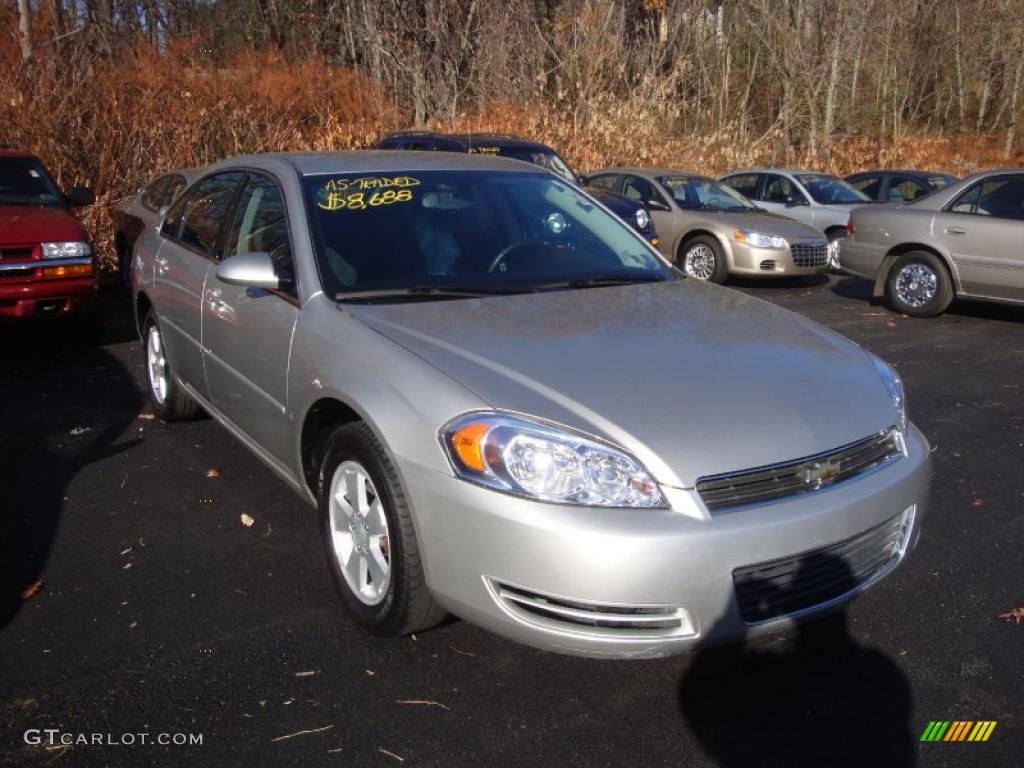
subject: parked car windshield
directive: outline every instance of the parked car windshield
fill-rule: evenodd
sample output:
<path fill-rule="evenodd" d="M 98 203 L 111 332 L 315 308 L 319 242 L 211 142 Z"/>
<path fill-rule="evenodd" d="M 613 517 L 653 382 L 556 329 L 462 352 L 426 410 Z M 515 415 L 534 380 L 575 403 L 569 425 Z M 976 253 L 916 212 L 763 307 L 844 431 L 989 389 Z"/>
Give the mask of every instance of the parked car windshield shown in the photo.
<path fill-rule="evenodd" d="M 354 173 L 306 176 L 303 181 L 321 276 L 328 295 L 367 291 L 451 289 L 498 293 L 576 287 L 602 282 L 639 282 L 674 279 L 675 273 L 619 219 L 605 212 L 580 190 L 547 174 L 482 171 L 411 171 L 407 173 Z"/>
<path fill-rule="evenodd" d="M 816 202 L 823 205 L 858 203 L 871 201 L 869 197 L 852 186 L 846 181 L 824 174 L 801 174 L 796 177 Z"/>
<path fill-rule="evenodd" d="M 657 179 L 670 193 L 678 205 L 683 208 L 698 208 L 722 210 L 744 210 L 755 209 L 754 205 L 741 194 L 726 185 L 705 177 L 681 176 L 666 176 Z"/>
<path fill-rule="evenodd" d="M 1 157 L 0 162 L 0 204 L 9 205 L 58 206 L 62 204 L 62 197 L 56 185 L 38 160 L 31 157 Z"/>

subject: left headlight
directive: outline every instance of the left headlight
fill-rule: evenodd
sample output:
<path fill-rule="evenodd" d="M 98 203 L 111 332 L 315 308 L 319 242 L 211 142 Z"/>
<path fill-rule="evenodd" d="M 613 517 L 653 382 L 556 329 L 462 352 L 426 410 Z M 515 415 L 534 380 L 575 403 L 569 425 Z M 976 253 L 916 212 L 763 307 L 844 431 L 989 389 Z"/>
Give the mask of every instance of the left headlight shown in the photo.
<path fill-rule="evenodd" d="M 494 413 L 472 413 L 457 418 L 442 429 L 442 442 L 458 475 L 465 480 L 497 490 L 543 501 L 607 507 L 664 507 L 666 503 L 656 482 L 637 460 L 618 449 L 564 429 L 510 415 Z"/>
<path fill-rule="evenodd" d="M 745 244 L 759 248 L 768 248 L 783 249 L 788 247 L 789 243 L 785 238 L 760 232 L 749 230 L 737 229 L 734 233 L 733 237 L 736 242 Z"/>
<path fill-rule="evenodd" d="M 901 431 L 905 431 L 908 422 L 905 393 L 901 378 L 892 367 L 876 356 L 872 355 L 873 361 L 885 385 L 887 392 L 892 400 L 898 415 L 897 425 Z"/>
<path fill-rule="evenodd" d="M 639 208 L 635 214 L 635 220 L 636 228 L 640 231 L 644 231 L 651 225 L 651 219 L 649 214 L 645 208 Z"/>
<path fill-rule="evenodd" d="M 49 242 L 41 244 L 43 259 L 83 258 L 91 256 L 92 252 L 90 245 L 85 242 Z"/>

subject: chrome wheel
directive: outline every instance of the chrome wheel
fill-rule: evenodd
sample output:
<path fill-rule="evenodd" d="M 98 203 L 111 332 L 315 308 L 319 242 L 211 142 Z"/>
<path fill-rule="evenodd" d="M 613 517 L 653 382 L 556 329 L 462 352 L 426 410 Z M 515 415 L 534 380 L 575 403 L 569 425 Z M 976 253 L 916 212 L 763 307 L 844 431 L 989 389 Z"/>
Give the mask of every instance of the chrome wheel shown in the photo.
<path fill-rule="evenodd" d="M 329 514 L 331 545 L 341 573 L 353 594 L 365 605 L 372 606 L 379 604 L 387 594 L 390 581 L 390 540 L 387 521 L 380 497 L 366 470 L 356 461 L 344 461 L 337 467 L 331 480 L 329 504 Z"/>
<path fill-rule="evenodd" d="M 710 280 L 715 270 L 715 254 L 709 246 L 703 243 L 698 243 L 687 249 L 684 260 L 684 270 L 687 275 L 692 278 L 705 281 Z"/>
<path fill-rule="evenodd" d="M 167 364 L 160 331 L 156 324 L 151 324 L 147 334 L 147 369 L 149 382 L 152 394 L 157 404 L 162 405 L 166 400 L 168 389 L 168 377 Z"/>
<path fill-rule="evenodd" d="M 929 304 L 935 299 L 938 289 L 938 277 L 929 266 L 920 262 L 911 262 L 900 268 L 896 275 L 895 288 L 896 296 L 901 302 L 910 307 L 919 308 Z"/>

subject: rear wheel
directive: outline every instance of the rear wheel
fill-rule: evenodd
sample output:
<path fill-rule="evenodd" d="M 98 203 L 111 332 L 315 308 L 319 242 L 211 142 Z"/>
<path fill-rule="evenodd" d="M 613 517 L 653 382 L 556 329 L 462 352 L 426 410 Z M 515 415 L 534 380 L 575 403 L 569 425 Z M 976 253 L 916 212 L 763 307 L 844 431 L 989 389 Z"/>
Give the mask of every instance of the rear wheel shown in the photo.
<path fill-rule="evenodd" d="M 395 469 L 376 436 L 364 423 L 357 422 L 338 427 L 328 436 L 319 475 L 319 502 L 322 536 L 329 568 L 336 587 L 350 615 L 366 630 L 382 636 L 401 636 L 434 626 L 446 616 L 445 611 L 435 602 L 426 585 L 422 563 L 409 509 Z"/>
<path fill-rule="evenodd" d="M 915 251 L 900 256 L 893 262 L 886 280 L 886 295 L 889 306 L 894 310 L 914 317 L 931 317 L 941 314 L 950 304 L 954 296 L 954 292 L 949 272 L 941 260 L 931 252 Z"/>
<path fill-rule="evenodd" d="M 728 277 L 728 269 L 719 243 L 712 237 L 700 235 L 685 242 L 680 252 L 679 265 L 688 277 L 703 281 L 707 281 L 720 284 L 725 282 Z"/>
<path fill-rule="evenodd" d="M 201 411 L 199 404 L 182 390 L 176 379 L 168 357 L 161 328 L 156 313 L 150 309 L 144 321 L 143 343 L 148 390 L 154 413 L 163 421 L 172 422 L 195 418 Z"/>

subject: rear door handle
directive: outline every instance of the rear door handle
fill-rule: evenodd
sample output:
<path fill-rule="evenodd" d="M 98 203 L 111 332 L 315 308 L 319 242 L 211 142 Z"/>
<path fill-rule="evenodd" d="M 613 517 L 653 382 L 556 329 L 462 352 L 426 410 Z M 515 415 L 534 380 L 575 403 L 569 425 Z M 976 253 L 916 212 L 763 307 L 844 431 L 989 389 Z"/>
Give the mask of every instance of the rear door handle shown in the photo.
<path fill-rule="evenodd" d="M 947 234 L 956 235 L 961 235 L 966 234 L 967 230 L 963 228 L 959 227 L 947 227 L 945 230 Z"/>

